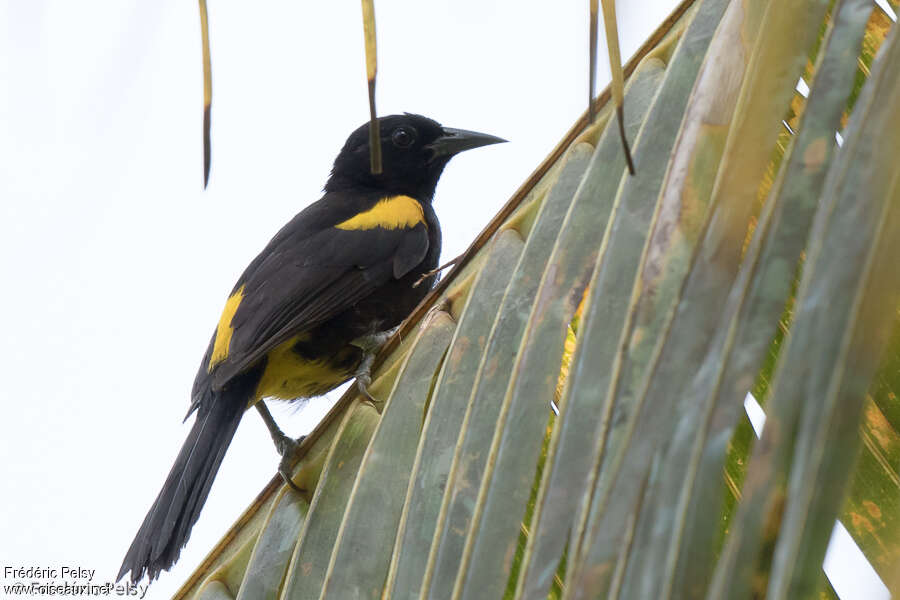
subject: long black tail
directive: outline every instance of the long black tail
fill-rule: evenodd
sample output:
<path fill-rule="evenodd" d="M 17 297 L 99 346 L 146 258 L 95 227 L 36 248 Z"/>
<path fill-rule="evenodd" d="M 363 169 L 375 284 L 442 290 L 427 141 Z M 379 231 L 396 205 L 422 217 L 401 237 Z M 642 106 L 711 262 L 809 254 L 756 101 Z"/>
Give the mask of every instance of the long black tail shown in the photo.
<path fill-rule="evenodd" d="M 248 404 L 249 392 L 238 385 L 219 393 L 207 392 L 199 403 L 196 420 L 162 488 L 139 529 L 121 565 L 117 581 L 130 571 L 133 583 L 138 581 L 147 573 L 151 581 L 163 570 L 167 570 L 178 560 L 181 550 L 188 541 L 192 527 L 197 520 L 226 451 L 234 436 L 242 415 Z"/>

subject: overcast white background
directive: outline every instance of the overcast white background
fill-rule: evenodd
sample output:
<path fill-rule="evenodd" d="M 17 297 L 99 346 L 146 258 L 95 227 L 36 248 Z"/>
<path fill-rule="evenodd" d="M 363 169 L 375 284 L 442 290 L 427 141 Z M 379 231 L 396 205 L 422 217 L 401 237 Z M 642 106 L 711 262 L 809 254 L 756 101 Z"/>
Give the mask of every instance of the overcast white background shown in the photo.
<path fill-rule="evenodd" d="M 0 566 L 79 566 L 96 570 L 94 584 L 111 581 L 136 530 L 163 481 L 190 425 L 181 423 L 196 369 L 233 281 L 284 222 L 319 196 L 332 162 L 348 134 L 367 119 L 360 3 L 209 0 L 213 75 L 213 164 L 209 189 L 202 191 L 200 32 L 196 0 L 11 0 L 1 5 L 0 94 L 0 314 L 0 395 L 5 403 L 0 435 Z M 379 49 L 378 113 L 419 112 L 448 125 L 500 135 L 511 143 L 469 152 L 451 161 L 439 185 L 435 205 L 444 228 L 444 259 L 461 252 L 583 112 L 586 102 L 587 1 L 526 3 L 510 1 L 395 2 L 376 2 Z M 169 598 L 274 473 L 278 458 L 259 418 L 250 414 L 238 430 L 200 519 L 178 565 L 151 586 L 147 598 Z M 618 2 L 623 54 L 627 58 L 674 7 L 677 0 Z M 302 411 L 275 409 L 275 416 L 292 436 L 308 432 L 331 404 L 320 399 Z M 608 81 L 608 66 L 602 53 L 597 88 Z"/>

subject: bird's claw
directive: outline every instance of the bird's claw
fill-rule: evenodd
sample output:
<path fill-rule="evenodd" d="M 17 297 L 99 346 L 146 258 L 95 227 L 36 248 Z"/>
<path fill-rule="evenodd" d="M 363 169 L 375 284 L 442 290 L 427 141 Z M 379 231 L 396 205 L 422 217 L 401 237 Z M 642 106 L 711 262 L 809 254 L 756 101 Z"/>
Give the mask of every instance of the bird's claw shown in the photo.
<path fill-rule="evenodd" d="M 303 490 L 296 485 L 292 479 L 289 471 L 289 467 L 284 465 L 284 458 L 279 465 L 278 472 L 285 484 L 299 494 L 303 494 Z"/>
<path fill-rule="evenodd" d="M 395 328 L 390 330 L 360 337 L 353 341 L 353 345 L 363 350 L 363 357 L 354 375 L 356 379 L 356 385 L 359 392 L 374 404 L 378 402 L 367 389 L 372 384 L 371 373 L 371 369 L 376 357 L 377 352 L 398 328 Z"/>
<path fill-rule="evenodd" d="M 376 400 L 368 390 L 368 388 L 371 383 L 371 375 L 366 371 L 365 373 L 357 373 L 356 378 L 356 384 L 358 391 L 372 402 L 377 402 Z"/>
<path fill-rule="evenodd" d="M 302 436 L 296 440 L 283 434 L 275 443 L 277 450 L 282 457 L 278 467 L 278 473 L 286 484 L 298 493 L 302 493 L 302 491 L 294 482 L 292 478 L 292 468 L 298 457 L 300 452 L 300 446 L 305 436 Z"/>
<path fill-rule="evenodd" d="M 277 452 L 282 456 L 278 468 L 278 472 L 286 484 L 299 493 L 303 491 L 292 481 L 292 474 L 293 466 L 300 457 L 300 446 L 305 436 L 295 439 L 291 438 L 282 432 L 263 401 L 259 401 L 255 406 L 269 431 Z"/>

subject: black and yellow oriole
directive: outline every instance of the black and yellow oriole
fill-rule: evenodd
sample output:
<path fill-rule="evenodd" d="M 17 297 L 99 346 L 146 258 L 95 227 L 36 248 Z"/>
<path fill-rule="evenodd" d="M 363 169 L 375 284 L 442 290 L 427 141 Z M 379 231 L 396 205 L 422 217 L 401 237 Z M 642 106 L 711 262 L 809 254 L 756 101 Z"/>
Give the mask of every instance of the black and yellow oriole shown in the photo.
<path fill-rule="evenodd" d="M 195 422 L 163 486 L 136 535 L 122 563 L 118 579 L 130 571 L 132 582 L 148 574 L 151 580 L 175 564 L 208 495 L 213 480 L 245 410 L 266 398 L 291 399 L 315 397 L 331 390 L 371 363 L 371 342 L 364 342 L 400 324 L 434 285 L 441 246 L 441 228 L 431 204 L 441 172 L 455 153 L 505 140 L 484 134 L 443 127 L 432 119 L 408 114 L 380 118 L 383 172 L 374 176 L 370 171 L 369 124 L 353 132 L 338 155 L 321 199 L 308 206 L 283 227 L 241 275 L 232 291 L 202 361 L 193 388 L 189 414 L 197 413 Z M 413 285 L 424 275 L 425 285 Z"/>

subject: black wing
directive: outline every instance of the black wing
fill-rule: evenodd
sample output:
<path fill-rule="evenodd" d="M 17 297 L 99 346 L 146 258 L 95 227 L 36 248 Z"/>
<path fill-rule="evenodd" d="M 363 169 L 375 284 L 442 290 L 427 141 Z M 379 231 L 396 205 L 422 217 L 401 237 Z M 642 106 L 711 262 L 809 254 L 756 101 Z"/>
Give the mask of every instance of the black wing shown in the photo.
<path fill-rule="evenodd" d="M 237 374 L 249 367 L 272 349 L 299 333 L 342 313 L 392 279 L 399 279 L 421 263 L 429 250 L 428 229 L 424 219 L 410 226 L 345 230 L 333 226 L 347 218 L 346 210 L 329 211 L 324 199 L 295 217 L 251 264 L 238 282 L 235 293 L 240 289 L 241 297 L 230 322 L 231 337 L 225 356 L 212 373 L 214 389 L 219 389 Z M 330 211 L 330 218 L 321 216 Z"/>

